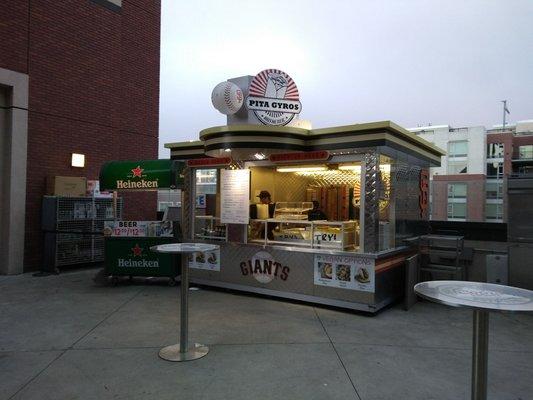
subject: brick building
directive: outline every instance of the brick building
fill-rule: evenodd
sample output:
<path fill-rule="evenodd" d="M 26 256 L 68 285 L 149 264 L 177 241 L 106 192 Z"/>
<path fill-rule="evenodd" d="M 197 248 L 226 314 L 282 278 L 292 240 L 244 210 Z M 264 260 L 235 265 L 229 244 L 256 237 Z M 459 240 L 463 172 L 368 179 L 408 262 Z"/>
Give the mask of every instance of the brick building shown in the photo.
<path fill-rule="evenodd" d="M 446 125 L 412 128 L 410 131 L 446 150 L 447 154 L 442 157 L 441 166 L 430 170 L 430 187 L 431 219 L 480 222 L 507 222 L 507 180 L 511 177 L 533 176 L 533 121 L 520 121 L 515 124 L 506 126 L 504 131 L 500 126 L 487 130 L 484 126 L 455 128 Z"/>
<path fill-rule="evenodd" d="M 81 176 L 96 180 L 102 163 L 113 160 L 158 158 L 159 71 L 160 37 L 160 0 L 3 0 L 0 9 L 0 187 L 0 254 L 1 258 L 0 273 L 9 274 L 40 269 L 43 240 L 40 226 L 42 197 L 45 193 L 45 183 L 48 176 Z M 124 218 L 155 219 L 156 193 L 124 195 Z M 71 153 L 85 153 L 86 163 L 84 168 L 71 168 Z"/>

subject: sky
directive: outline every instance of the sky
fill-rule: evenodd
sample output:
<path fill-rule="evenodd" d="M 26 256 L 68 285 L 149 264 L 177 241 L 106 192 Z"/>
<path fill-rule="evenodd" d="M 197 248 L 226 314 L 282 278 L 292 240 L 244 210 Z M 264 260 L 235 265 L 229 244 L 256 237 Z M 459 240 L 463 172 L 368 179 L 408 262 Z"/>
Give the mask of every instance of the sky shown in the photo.
<path fill-rule="evenodd" d="M 159 158 L 169 158 L 169 151 L 163 147 L 164 143 L 197 140 L 201 129 L 226 124 L 226 117 L 212 107 L 211 92 L 218 83 L 234 77 L 254 75 L 267 68 L 278 68 L 290 75 L 298 87 L 302 109 L 300 119 L 310 120 L 314 129 L 376 121 L 390 120 L 406 128 L 446 124 L 456 127 L 483 125 L 487 127 L 502 123 L 502 100 L 508 100 L 508 123 L 533 118 L 533 0 L 328 0 L 194 1 L 162 0 L 159 149 Z"/>

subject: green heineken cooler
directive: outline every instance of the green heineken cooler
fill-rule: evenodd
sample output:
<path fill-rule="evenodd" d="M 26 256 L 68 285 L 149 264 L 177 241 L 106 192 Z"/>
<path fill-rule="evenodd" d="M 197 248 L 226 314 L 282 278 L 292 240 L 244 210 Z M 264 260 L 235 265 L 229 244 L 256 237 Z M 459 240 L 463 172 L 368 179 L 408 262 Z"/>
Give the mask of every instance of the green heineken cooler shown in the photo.
<path fill-rule="evenodd" d="M 115 220 L 106 222 L 104 229 L 105 243 L 105 272 L 115 284 L 121 276 L 168 277 L 170 285 L 174 285 L 176 276 L 180 274 L 180 263 L 168 254 L 155 253 L 151 251 L 150 247 L 162 244 L 181 242 L 181 238 L 179 222 L 173 221 L 123 221 Z M 115 191 L 154 191 L 167 188 L 174 189 L 183 188 L 183 175 L 184 163 L 172 160 L 143 160 L 141 161 L 113 161 L 105 163 L 100 170 L 100 190 Z"/>
<path fill-rule="evenodd" d="M 150 247 L 162 244 L 175 243 L 175 239 L 171 237 L 106 237 L 105 242 L 105 270 L 107 275 L 110 276 L 114 283 L 118 282 L 118 276 L 124 276 L 169 277 L 169 285 L 175 285 L 175 279 L 179 274 L 179 267 L 175 257 L 169 254 L 155 253 L 150 250 Z"/>

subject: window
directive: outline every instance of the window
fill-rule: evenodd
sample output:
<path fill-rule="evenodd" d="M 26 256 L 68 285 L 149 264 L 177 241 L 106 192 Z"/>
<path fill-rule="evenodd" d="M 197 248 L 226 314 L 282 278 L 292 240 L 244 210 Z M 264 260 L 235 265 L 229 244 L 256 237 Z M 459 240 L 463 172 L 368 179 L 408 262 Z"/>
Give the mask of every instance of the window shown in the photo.
<path fill-rule="evenodd" d="M 196 182 L 198 185 L 207 184 L 216 184 L 217 170 L 215 169 L 200 169 L 196 171 Z"/>
<path fill-rule="evenodd" d="M 502 199 L 503 197 L 503 183 L 499 182 L 495 182 L 487 181 L 486 184 L 486 198 L 489 199 Z"/>
<path fill-rule="evenodd" d="M 485 213 L 485 219 L 488 220 L 502 220 L 503 218 L 503 209 L 502 204 L 498 204 L 488 203 L 486 204 Z"/>
<path fill-rule="evenodd" d="M 496 178 L 502 178 L 503 176 L 503 163 L 501 162 L 496 162 L 492 163 L 487 163 L 487 171 L 486 173 L 487 177 Z"/>
<path fill-rule="evenodd" d="M 466 220 L 466 207 L 467 187 L 467 183 L 449 183 L 448 186 L 448 198 L 447 213 L 448 219 L 455 219 Z"/>
<path fill-rule="evenodd" d="M 448 219 L 466 219 L 466 203 L 449 203 L 448 206 Z"/>
<path fill-rule="evenodd" d="M 467 195 L 467 184 L 465 183 L 450 183 L 452 184 L 448 184 L 448 200 L 453 199 L 466 199 Z"/>
<path fill-rule="evenodd" d="M 112 11 L 119 12 L 120 12 L 122 5 L 122 0 L 90 0 L 94 3 L 102 6 Z"/>
<path fill-rule="evenodd" d="M 490 143 L 488 144 L 487 145 L 487 158 L 503 158 L 504 156 L 504 144 L 502 143 Z"/>
<path fill-rule="evenodd" d="M 533 159 L 533 145 L 521 145 L 523 146 L 519 146 L 519 159 Z"/>
<path fill-rule="evenodd" d="M 467 168 L 467 162 L 465 161 L 448 161 L 448 174 L 451 175 L 462 174 L 466 174 L 468 169 Z"/>
<path fill-rule="evenodd" d="M 468 142 L 466 141 L 454 141 L 448 143 L 448 158 L 465 157 L 467 157 L 468 153 Z"/>

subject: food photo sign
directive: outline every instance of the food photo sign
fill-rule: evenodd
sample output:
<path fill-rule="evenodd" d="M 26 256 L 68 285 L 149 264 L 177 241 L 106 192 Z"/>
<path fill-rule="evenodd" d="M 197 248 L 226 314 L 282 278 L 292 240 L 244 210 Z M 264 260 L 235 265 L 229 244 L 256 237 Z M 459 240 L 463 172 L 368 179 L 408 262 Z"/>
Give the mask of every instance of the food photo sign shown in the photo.
<path fill-rule="evenodd" d="M 198 252 L 189 255 L 188 259 L 189 263 L 189 268 L 199 269 L 213 271 L 220 271 L 220 249 L 215 250 L 204 253 Z"/>
<path fill-rule="evenodd" d="M 346 289 L 373 292 L 375 291 L 375 263 L 374 259 L 332 255 L 315 255 L 314 266 L 314 284 L 318 285 Z"/>

